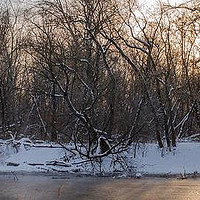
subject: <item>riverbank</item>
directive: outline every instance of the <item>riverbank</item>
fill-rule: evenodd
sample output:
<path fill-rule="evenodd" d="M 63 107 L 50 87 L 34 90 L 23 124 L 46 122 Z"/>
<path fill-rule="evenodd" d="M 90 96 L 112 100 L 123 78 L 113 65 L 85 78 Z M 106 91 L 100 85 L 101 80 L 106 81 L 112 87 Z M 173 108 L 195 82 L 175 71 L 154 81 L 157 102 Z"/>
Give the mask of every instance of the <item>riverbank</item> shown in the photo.
<path fill-rule="evenodd" d="M 199 176 L 200 170 L 200 159 L 197 158 L 200 153 L 200 143 L 194 142 L 183 142 L 177 144 L 177 148 L 170 151 L 167 149 L 159 149 L 157 145 L 152 143 L 144 144 L 133 144 L 125 151 L 117 155 L 110 155 L 100 159 L 93 160 L 93 161 L 85 159 L 76 153 L 72 153 L 66 150 L 67 149 L 73 150 L 73 144 L 66 144 L 64 148 L 58 144 L 41 141 L 34 141 L 24 138 L 22 140 L 9 142 L 1 140 L 0 143 L 0 172 L 25 173 L 45 173 L 49 174 L 53 173 L 64 174 L 71 174 L 77 176 L 95 176 L 123 177 L 135 177 L 140 178 L 141 176 L 150 177 L 171 177 L 186 176 L 195 177 Z"/>

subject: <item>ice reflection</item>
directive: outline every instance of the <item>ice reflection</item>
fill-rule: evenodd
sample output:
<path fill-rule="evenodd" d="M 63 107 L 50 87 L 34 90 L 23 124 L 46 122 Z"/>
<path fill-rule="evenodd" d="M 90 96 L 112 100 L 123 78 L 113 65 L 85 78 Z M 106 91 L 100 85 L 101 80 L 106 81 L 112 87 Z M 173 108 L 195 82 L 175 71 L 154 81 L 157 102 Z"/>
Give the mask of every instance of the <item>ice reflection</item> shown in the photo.
<path fill-rule="evenodd" d="M 0 200 L 71 200 L 142 200 L 196 200 L 200 199 L 200 179 L 189 179 L 185 180 L 167 179 L 162 179 L 144 178 L 139 180 L 133 179 L 122 179 L 100 178 L 88 178 L 84 177 L 80 178 L 60 179 L 52 179 L 52 177 L 40 176 L 23 176 L 19 177 L 19 180 L 12 180 L 12 178 L 6 178 L 0 175 Z"/>
<path fill-rule="evenodd" d="M 104 191 L 109 191 L 112 196 L 111 200 L 112 199 L 119 200 L 131 199 L 148 200 L 196 200 L 200 199 L 200 179 L 181 180 L 171 179 L 145 179 L 137 181 L 129 180 L 121 181 L 105 184 L 107 185 L 102 186 Z"/>

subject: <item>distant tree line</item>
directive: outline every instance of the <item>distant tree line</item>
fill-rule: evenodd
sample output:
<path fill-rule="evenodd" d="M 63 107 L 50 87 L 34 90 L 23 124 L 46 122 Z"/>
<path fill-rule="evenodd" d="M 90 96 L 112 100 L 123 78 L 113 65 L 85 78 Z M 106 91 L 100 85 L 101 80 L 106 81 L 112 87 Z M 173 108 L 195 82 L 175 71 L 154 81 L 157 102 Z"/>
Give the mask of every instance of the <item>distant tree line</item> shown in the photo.
<path fill-rule="evenodd" d="M 38 3 L 18 11 L 10 4 L 1 5 L 0 12 L 0 133 L 2 138 L 7 138 L 11 135 L 18 137 L 23 136 L 61 142 L 66 142 L 70 141 L 79 144 L 85 145 L 86 151 L 85 156 L 92 156 L 100 137 L 113 142 L 114 147 L 121 145 L 124 149 L 133 142 L 157 142 L 160 148 L 166 146 L 170 149 L 176 146 L 177 140 L 199 133 L 200 129 L 200 44 L 200 5 L 192 1 L 176 7 L 161 4 L 150 11 L 145 11 L 132 0 L 126 0 L 122 2 L 117 0 L 70 0 L 42 0 Z M 106 149 L 104 153 L 110 153 Z"/>

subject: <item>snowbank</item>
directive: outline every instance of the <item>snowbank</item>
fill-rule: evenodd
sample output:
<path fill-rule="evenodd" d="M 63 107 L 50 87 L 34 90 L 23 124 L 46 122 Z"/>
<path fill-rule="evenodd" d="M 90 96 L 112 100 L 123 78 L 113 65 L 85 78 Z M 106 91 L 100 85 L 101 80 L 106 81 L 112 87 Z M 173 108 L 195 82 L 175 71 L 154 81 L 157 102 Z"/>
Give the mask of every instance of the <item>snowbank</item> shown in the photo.
<path fill-rule="evenodd" d="M 146 146 L 145 155 L 140 154 L 134 159 L 137 164 L 137 168 L 144 173 L 153 174 L 168 174 L 189 173 L 200 172 L 200 161 L 199 157 L 200 153 L 200 143 L 190 142 L 186 143 L 179 143 L 177 144 L 177 148 L 175 149 L 170 152 L 165 150 L 161 150 L 154 144 L 149 144 Z"/>
<path fill-rule="evenodd" d="M 123 174 L 133 173 L 138 174 L 138 173 L 153 174 L 175 174 L 200 172 L 200 160 L 198 156 L 200 155 L 200 143 L 191 142 L 183 143 L 178 143 L 177 148 L 169 152 L 164 149 L 160 150 L 156 144 L 139 145 L 135 147 L 135 145 L 131 146 L 127 151 L 122 153 L 119 155 L 111 155 L 102 159 L 98 159 L 92 162 L 86 159 L 82 158 L 77 154 L 73 154 L 57 144 L 42 142 L 33 142 L 27 139 L 24 139 L 19 141 L 6 141 L 0 140 L 0 172 L 17 171 L 35 172 L 44 171 L 68 172 L 73 173 L 79 172 L 80 173 L 112 173 L 119 172 Z M 73 145 L 69 144 L 68 143 L 67 148 L 73 148 Z"/>

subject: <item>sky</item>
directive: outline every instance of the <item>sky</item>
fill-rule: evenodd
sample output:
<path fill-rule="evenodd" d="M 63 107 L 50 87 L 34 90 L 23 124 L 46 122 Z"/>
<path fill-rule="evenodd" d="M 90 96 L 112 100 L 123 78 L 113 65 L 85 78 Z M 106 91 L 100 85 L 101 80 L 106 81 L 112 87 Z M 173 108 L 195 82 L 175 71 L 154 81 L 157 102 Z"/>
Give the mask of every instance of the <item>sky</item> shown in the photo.
<path fill-rule="evenodd" d="M 158 6 L 159 2 L 161 2 L 175 6 L 175 5 L 179 5 L 183 3 L 190 2 L 192 1 L 190 0 L 138 0 L 136 1 L 140 4 L 138 5 L 142 5 L 142 7 L 150 9 L 154 7 L 157 3 Z M 194 2 L 197 1 L 195 2 L 200 2 L 200 0 L 193 0 Z"/>
<path fill-rule="evenodd" d="M 190 1 L 188 0 L 160 0 L 162 2 L 167 3 L 172 5 L 176 5 L 186 2 Z M 152 6 L 159 2 L 159 0 L 137 0 L 139 1 L 137 2 L 141 2 L 146 4 L 147 5 Z"/>
<path fill-rule="evenodd" d="M 200 2 L 200 0 L 136 0 L 137 2 L 137 6 L 139 6 L 139 11 L 136 11 L 135 14 L 139 16 L 140 16 L 141 12 L 144 14 L 144 13 L 148 13 L 152 11 L 155 12 L 153 11 L 156 11 L 154 10 L 159 8 L 160 3 L 163 3 L 168 5 L 170 4 L 172 6 L 177 6 L 183 3 L 188 3 L 193 1 L 194 2 Z"/>

